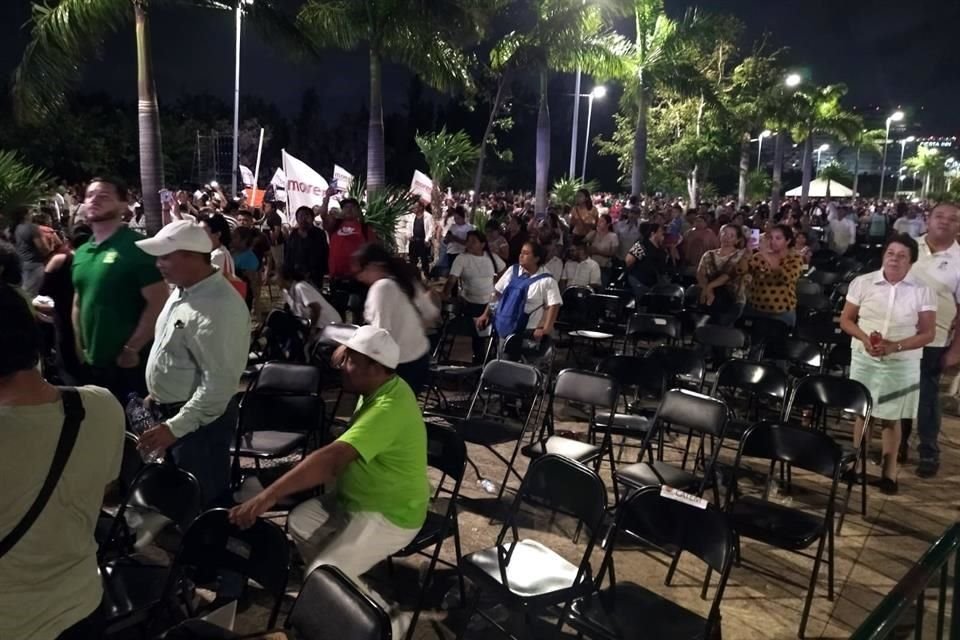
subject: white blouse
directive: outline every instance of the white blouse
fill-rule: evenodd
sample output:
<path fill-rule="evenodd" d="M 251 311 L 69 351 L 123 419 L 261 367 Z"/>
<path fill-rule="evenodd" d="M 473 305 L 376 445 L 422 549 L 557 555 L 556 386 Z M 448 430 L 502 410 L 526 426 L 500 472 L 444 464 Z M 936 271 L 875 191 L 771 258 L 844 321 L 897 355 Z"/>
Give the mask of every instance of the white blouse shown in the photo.
<path fill-rule="evenodd" d="M 858 327 L 868 334 L 877 331 L 887 340 L 894 342 L 912 337 L 917 334 L 919 314 L 926 311 L 937 311 L 937 301 L 934 292 L 909 273 L 904 280 L 892 285 L 884 277 L 881 269 L 858 277 L 849 284 L 846 301 L 859 307 Z M 921 360 L 923 349 L 912 349 L 907 351 L 889 354 L 885 358 L 903 360 Z M 864 346 L 859 340 L 854 340 L 852 348 L 866 354 Z"/>

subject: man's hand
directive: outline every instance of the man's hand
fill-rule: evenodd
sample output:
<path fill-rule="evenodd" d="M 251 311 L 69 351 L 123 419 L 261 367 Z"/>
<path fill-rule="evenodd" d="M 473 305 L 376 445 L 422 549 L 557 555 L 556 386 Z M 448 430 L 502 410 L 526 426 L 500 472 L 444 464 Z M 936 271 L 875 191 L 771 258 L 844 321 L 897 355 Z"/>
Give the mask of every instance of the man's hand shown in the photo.
<path fill-rule="evenodd" d="M 145 431 L 140 437 L 138 447 L 139 450 L 148 453 L 156 451 L 162 455 L 166 450 L 176 442 L 177 438 L 172 432 L 167 424 L 162 423 Z"/>
<path fill-rule="evenodd" d="M 474 319 L 475 324 L 478 330 L 484 330 L 489 323 L 489 318 L 486 314 L 482 314 Z"/>
<path fill-rule="evenodd" d="M 953 349 L 949 349 L 942 355 L 942 368 L 945 369 L 952 367 L 960 363 L 960 350 Z"/>
<path fill-rule="evenodd" d="M 229 520 L 235 525 L 242 529 L 247 529 L 255 523 L 258 517 L 270 510 L 276 504 L 276 500 L 269 491 L 261 491 L 257 495 L 238 506 L 232 508 L 229 512 Z"/>
<path fill-rule="evenodd" d="M 124 347 L 116 359 L 116 365 L 120 368 L 128 369 L 137 367 L 141 361 L 138 353 Z"/>
<path fill-rule="evenodd" d="M 706 306 L 713 306 L 715 299 L 715 291 L 711 288 L 707 288 L 704 293 L 705 300 Z"/>
<path fill-rule="evenodd" d="M 347 349 L 345 345 L 341 345 L 336 348 L 331 357 L 331 366 L 335 369 L 340 369 L 343 367 L 347 354 Z"/>
<path fill-rule="evenodd" d="M 547 333 L 543 327 L 537 327 L 533 332 L 534 339 L 539 341 L 543 336 Z"/>
<path fill-rule="evenodd" d="M 869 337 L 865 339 L 860 340 L 864 346 L 865 351 L 871 356 L 876 357 L 880 357 L 884 355 L 882 344 L 875 347 L 871 344 Z"/>

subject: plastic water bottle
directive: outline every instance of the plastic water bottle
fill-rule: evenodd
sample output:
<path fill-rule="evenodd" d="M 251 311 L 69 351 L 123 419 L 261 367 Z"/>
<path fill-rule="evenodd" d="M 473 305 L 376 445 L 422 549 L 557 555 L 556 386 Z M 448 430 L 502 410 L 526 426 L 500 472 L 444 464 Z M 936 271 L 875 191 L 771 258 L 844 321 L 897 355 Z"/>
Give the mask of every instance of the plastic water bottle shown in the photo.
<path fill-rule="evenodd" d="M 125 411 L 131 430 L 138 438 L 146 431 L 156 425 L 156 422 L 151 414 L 143 405 L 143 399 L 136 394 L 129 394 Z M 158 462 L 162 462 L 162 458 L 157 451 L 146 452 L 140 451 L 141 459 L 148 464 Z"/>
<path fill-rule="evenodd" d="M 493 481 L 486 478 L 480 478 L 477 483 L 486 493 L 491 494 L 497 494 L 497 486 Z"/>

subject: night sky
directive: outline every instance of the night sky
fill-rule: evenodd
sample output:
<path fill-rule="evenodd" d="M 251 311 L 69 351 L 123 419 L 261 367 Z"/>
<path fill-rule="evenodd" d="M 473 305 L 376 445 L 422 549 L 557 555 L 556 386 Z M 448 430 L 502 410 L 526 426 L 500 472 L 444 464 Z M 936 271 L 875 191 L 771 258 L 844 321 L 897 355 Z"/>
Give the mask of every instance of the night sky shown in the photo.
<path fill-rule="evenodd" d="M 748 42 L 769 31 L 772 45 L 789 47 L 788 59 L 817 84 L 845 81 L 850 88 L 848 106 L 875 110 L 878 127 L 886 113 L 897 107 L 905 108 L 913 133 L 955 135 L 960 127 L 960 74 L 957 63 L 956 28 L 960 21 L 960 4 L 957 0 L 865 1 L 839 0 L 704 0 L 697 5 L 706 11 L 733 14 L 746 24 Z M 229 12 L 154 8 L 153 33 L 156 77 L 161 103 L 183 94 L 210 93 L 229 101 L 232 95 L 233 53 L 233 18 Z M 294 63 L 262 40 L 252 28 L 244 36 L 243 92 L 263 96 L 289 115 L 296 113 L 303 90 L 315 86 L 334 117 L 365 102 L 367 92 L 367 61 L 362 53 L 325 52 L 321 63 Z M 82 91 L 106 90 L 117 98 L 135 100 L 135 67 L 132 21 L 129 28 L 110 39 L 103 51 L 103 60 L 85 68 Z M 27 35 L 21 28 L 28 16 L 29 0 L 0 0 L 0 75 L 7 78 L 20 57 Z M 386 111 L 403 110 L 410 78 L 401 68 L 388 66 L 384 90 Z M 573 87 L 569 76 L 553 81 L 553 109 L 568 109 L 563 93 Z M 600 127 L 615 105 L 597 105 L 595 114 Z M 668 11 L 677 16 L 690 4 L 676 0 L 667 0 Z"/>

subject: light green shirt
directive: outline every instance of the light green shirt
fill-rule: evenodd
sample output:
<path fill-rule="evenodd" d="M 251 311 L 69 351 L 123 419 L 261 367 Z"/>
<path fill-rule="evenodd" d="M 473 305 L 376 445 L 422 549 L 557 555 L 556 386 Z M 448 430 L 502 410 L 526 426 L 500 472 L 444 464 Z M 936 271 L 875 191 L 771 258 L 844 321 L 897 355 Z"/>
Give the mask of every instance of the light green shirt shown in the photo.
<path fill-rule="evenodd" d="M 398 376 L 394 376 L 368 397 L 361 397 L 349 428 L 338 440 L 350 444 L 359 453 L 359 459 L 349 464 L 338 481 L 337 496 L 339 502 L 348 512 L 375 512 L 381 514 L 396 526 L 408 529 L 419 529 L 425 521 L 430 491 L 427 478 L 427 448 L 426 429 L 416 398 L 408 384 Z"/>
<path fill-rule="evenodd" d="M 154 342 L 146 365 L 146 384 L 152 399 L 161 404 L 186 403 L 174 417 L 166 421 L 175 436 L 182 437 L 219 418 L 237 391 L 241 375 L 246 365 L 250 335 L 250 319 L 248 309 L 234 287 L 219 272 L 215 272 L 190 288 L 177 288 L 168 298 L 156 322 Z"/>
<path fill-rule="evenodd" d="M 0 639 L 33 640 L 51 640 L 95 610 L 103 595 L 97 565 L 94 532 L 106 485 L 118 477 L 121 463 L 125 421 L 122 407 L 108 390 L 97 387 L 79 387 L 78 391 L 86 414 L 73 450 L 61 478 L 47 504 L 28 532 L 0 561 Z M 0 538 L 6 535 L 20 520 L 37 496 L 49 470 L 61 431 L 64 417 L 62 401 L 28 406 L 0 406 L 0 466 L 3 480 L 0 492 Z"/>

